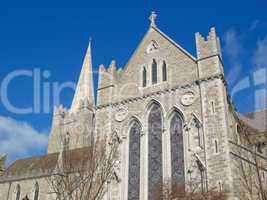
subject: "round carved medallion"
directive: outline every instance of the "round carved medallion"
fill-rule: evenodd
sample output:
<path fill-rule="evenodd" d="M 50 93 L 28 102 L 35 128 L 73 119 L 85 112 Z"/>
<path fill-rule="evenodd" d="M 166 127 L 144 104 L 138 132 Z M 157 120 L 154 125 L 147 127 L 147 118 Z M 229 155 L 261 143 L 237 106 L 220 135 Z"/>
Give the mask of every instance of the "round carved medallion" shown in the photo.
<path fill-rule="evenodd" d="M 192 92 L 188 92 L 184 94 L 181 98 L 181 104 L 185 106 L 189 106 L 193 104 L 195 100 L 195 94 Z"/>
<path fill-rule="evenodd" d="M 115 115 L 115 120 L 119 122 L 121 122 L 125 120 L 128 114 L 128 112 L 127 108 L 123 107 L 121 107 L 117 109 Z"/>

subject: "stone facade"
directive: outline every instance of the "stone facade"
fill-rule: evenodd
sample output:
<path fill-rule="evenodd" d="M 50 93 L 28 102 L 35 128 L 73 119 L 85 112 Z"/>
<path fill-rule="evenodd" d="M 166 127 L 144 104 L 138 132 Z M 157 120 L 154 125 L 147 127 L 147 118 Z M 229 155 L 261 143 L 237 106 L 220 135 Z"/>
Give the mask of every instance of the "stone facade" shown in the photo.
<path fill-rule="evenodd" d="M 124 200 L 129 199 L 129 160 L 131 155 L 129 151 L 130 141 L 130 129 L 133 121 L 139 122 L 141 128 L 140 135 L 140 157 L 139 196 L 134 199 L 149 200 L 150 143 L 150 128 L 149 119 L 152 107 L 157 105 L 160 110 L 162 123 L 160 139 L 162 159 L 162 180 L 172 179 L 173 174 L 172 165 L 173 161 L 172 148 L 172 134 L 171 121 L 176 113 L 180 117 L 182 125 L 179 130 L 182 136 L 183 159 L 182 173 L 186 184 L 196 180 L 201 183 L 202 188 L 207 189 L 214 188 L 228 192 L 230 199 L 238 199 L 236 188 L 235 169 L 232 164 L 233 156 L 233 148 L 231 144 L 235 133 L 235 126 L 240 120 L 236 115 L 228 98 L 219 39 L 217 38 L 215 28 L 211 29 L 206 40 L 197 32 L 196 39 L 197 59 L 172 40 L 156 27 L 154 13 L 151 18 L 151 25 L 149 29 L 127 64 L 123 69 L 119 69 L 113 60 L 107 70 L 102 64 L 99 68 L 99 80 L 97 92 L 97 102 L 95 106 L 94 102 L 92 74 L 91 44 L 87 51 L 72 106 L 69 110 L 62 107 L 55 108 L 54 117 L 48 150 L 48 155 L 59 152 L 63 144 L 68 144 L 70 149 L 74 149 L 87 146 L 95 135 L 104 136 L 116 132 L 121 139 L 118 171 L 119 181 L 109 183 L 105 200 Z M 36 181 L 40 189 L 39 199 L 51 199 L 45 178 L 45 174 L 38 175 L 38 172 L 27 174 L 9 174 L 0 179 L 0 199 L 15 199 L 18 183 L 21 187 L 21 196 L 32 195 Z M 156 62 L 156 71 L 153 72 L 153 66 Z M 164 64 L 167 71 L 162 70 Z"/>

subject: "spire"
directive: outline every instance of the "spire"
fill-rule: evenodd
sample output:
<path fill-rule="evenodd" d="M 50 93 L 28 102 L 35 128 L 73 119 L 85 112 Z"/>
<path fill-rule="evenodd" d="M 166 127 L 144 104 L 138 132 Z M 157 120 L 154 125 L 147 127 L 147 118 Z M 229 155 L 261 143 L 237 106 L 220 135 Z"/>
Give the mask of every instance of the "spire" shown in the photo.
<path fill-rule="evenodd" d="M 157 15 L 155 11 L 152 11 L 151 15 L 150 15 L 149 19 L 151 22 L 150 26 L 152 27 L 156 27 L 156 23 Z"/>
<path fill-rule="evenodd" d="M 93 78 L 92 64 L 91 47 L 91 39 L 90 39 L 88 48 L 84 59 L 82 68 L 74 97 L 71 108 L 71 112 L 77 112 L 79 109 L 81 104 L 83 104 L 86 102 L 93 106 L 94 104 L 94 97 Z"/>

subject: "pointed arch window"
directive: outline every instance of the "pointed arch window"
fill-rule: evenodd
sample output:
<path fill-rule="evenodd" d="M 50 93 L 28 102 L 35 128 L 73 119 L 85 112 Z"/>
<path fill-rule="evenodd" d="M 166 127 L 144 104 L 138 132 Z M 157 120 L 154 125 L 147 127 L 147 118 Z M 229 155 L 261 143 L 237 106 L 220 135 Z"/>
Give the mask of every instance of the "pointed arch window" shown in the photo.
<path fill-rule="evenodd" d="M 172 171 L 171 169 L 172 175 L 172 183 L 180 185 L 185 183 L 184 164 L 184 154 L 183 135 L 183 123 L 181 115 L 177 112 L 174 112 L 173 117 L 172 117 L 170 122 L 171 146 L 171 161 Z"/>
<path fill-rule="evenodd" d="M 161 196 L 162 191 L 160 190 L 159 192 L 160 186 L 163 182 L 162 156 L 162 142 L 163 124 L 162 111 L 159 105 L 157 104 L 153 104 L 150 111 L 148 118 L 148 143 L 149 147 L 148 156 L 148 171 L 149 169 L 148 176 L 149 181 L 148 184 L 149 200 L 151 200 L 156 199 L 154 195 L 160 195 Z M 160 194 L 157 193 L 160 192 Z"/>
<path fill-rule="evenodd" d="M 165 61 L 163 61 L 162 70 L 162 81 L 164 81 L 162 82 L 167 81 L 167 66 Z"/>
<path fill-rule="evenodd" d="M 19 184 L 17 184 L 16 189 L 16 196 L 15 200 L 20 200 L 21 190 L 21 188 Z"/>
<path fill-rule="evenodd" d="M 145 66 L 143 69 L 143 75 L 142 73 L 143 79 L 143 83 L 142 83 L 144 88 L 145 87 L 147 86 L 147 72 Z"/>
<path fill-rule="evenodd" d="M 140 192 L 140 140 L 141 130 L 141 126 L 137 121 L 133 121 L 133 122 L 130 129 L 129 136 L 129 168 L 128 175 L 129 173 L 128 180 L 128 200 L 139 200 Z"/>
<path fill-rule="evenodd" d="M 157 82 L 157 64 L 155 60 L 156 59 L 153 59 L 152 68 L 152 84 L 156 84 Z"/>
<path fill-rule="evenodd" d="M 39 198 L 39 186 L 38 182 L 36 182 L 34 188 L 35 186 L 34 193 L 34 200 L 38 200 Z"/>

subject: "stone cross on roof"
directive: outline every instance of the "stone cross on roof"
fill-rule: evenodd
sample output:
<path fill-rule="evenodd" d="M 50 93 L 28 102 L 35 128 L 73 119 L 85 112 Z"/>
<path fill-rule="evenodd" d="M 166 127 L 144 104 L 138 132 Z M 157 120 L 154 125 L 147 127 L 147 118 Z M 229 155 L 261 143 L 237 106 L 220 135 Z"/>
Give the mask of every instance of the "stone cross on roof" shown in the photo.
<path fill-rule="evenodd" d="M 157 15 L 155 11 L 152 11 L 151 15 L 150 15 L 149 19 L 151 22 L 150 26 L 152 26 L 156 27 L 156 23 Z"/>

